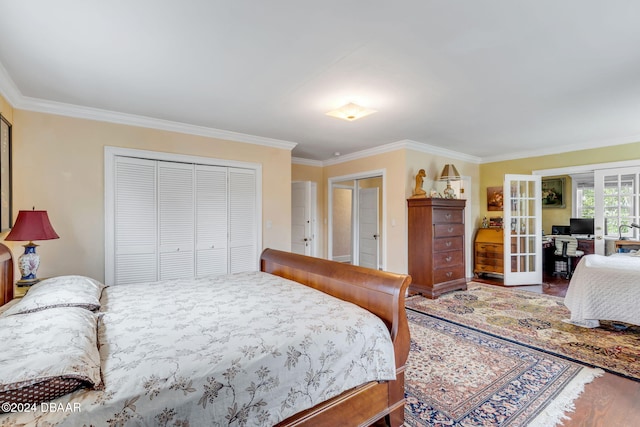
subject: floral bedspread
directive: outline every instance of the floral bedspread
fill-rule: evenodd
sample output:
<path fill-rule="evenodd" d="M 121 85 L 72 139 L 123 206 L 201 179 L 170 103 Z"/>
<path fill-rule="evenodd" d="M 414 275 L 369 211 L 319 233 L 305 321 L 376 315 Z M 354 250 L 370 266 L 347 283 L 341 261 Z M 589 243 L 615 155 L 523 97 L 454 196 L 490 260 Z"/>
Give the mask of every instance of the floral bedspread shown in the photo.
<path fill-rule="evenodd" d="M 55 400 L 57 411 L 37 411 L 0 417 L 0 425 L 31 424 L 43 425 L 174 426 L 270 426 L 294 414 L 368 381 L 395 379 L 394 354 L 388 331 L 382 321 L 367 311 L 297 283 L 261 272 L 249 272 L 223 276 L 107 287 L 103 293 L 98 335 L 104 390 L 81 390 Z"/>

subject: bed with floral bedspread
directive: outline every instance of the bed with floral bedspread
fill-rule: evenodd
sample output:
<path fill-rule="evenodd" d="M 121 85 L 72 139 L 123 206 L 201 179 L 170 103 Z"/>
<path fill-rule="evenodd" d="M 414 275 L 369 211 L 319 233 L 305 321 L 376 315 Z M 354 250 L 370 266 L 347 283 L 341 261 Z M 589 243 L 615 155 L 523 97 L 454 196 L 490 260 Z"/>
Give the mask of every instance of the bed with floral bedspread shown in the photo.
<path fill-rule="evenodd" d="M 103 287 L 96 312 L 63 303 L 47 315 L 62 319 L 68 310 L 75 316 L 82 310 L 84 320 L 69 322 L 88 324 L 83 334 L 72 332 L 86 346 L 94 330 L 100 374 L 85 386 L 50 402 L 59 411 L 51 411 L 49 406 L 0 414 L 0 425 L 84 425 L 271 426 L 292 415 L 367 382 L 396 380 L 394 349 L 387 326 L 377 316 L 355 305 L 286 279 L 262 272 L 249 272 L 222 276 Z M 24 316 L 44 316 L 47 310 L 36 304 L 38 295 L 60 283 L 58 278 L 34 286 L 27 296 L 33 296 L 35 309 L 19 310 L 3 314 L 0 321 L 29 324 L 36 329 Z M 58 332 L 47 328 L 43 334 L 31 331 L 31 338 L 22 337 L 21 347 L 30 346 L 46 355 L 50 346 L 62 351 Z M 72 376 L 80 377 L 75 366 Z"/>

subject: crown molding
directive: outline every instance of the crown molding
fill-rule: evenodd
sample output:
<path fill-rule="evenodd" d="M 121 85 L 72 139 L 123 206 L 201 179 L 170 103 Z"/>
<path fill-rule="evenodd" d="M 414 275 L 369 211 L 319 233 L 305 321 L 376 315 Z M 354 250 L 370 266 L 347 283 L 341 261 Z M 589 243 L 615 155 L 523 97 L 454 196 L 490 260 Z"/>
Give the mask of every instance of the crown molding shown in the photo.
<path fill-rule="evenodd" d="M 23 96 L 8 74 L 5 68 L 0 63 L 0 92 L 14 108 L 31 111 L 92 120 L 161 130 L 214 138 L 252 144 L 267 146 L 291 151 L 298 143 L 264 137 L 171 121 L 136 115 L 123 113 L 71 104 L 56 102 Z"/>
<path fill-rule="evenodd" d="M 0 63 L 0 93 L 12 106 L 20 108 L 19 106 L 20 102 L 23 97 L 20 91 L 17 87 L 14 82 L 9 75 L 2 63 Z"/>
<path fill-rule="evenodd" d="M 292 164 L 296 164 L 310 166 L 320 167 L 324 166 L 323 162 L 321 161 L 308 159 L 297 157 L 292 157 Z"/>
<path fill-rule="evenodd" d="M 454 151 L 411 140 L 401 140 L 395 142 L 364 150 L 323 161 L 322 166 L 328 166 L 355 160 L 402 149 L 409 149 L 415 151 L 447 157 L 472 163 L 481 163 L 481 158 Z"/>

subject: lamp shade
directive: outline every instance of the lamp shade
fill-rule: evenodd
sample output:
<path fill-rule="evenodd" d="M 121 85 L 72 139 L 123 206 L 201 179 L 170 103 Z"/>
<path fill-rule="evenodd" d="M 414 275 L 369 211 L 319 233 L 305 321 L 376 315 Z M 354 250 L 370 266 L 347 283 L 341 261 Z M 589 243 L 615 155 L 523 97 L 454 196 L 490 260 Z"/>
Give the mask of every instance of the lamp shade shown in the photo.
<path fill-rule="evenodd" d="M 14 225 L 10 232 L 4 239 L 8 241 L 22 241 L 45 240 L 57 239 L 59 237 L 53 228 L 49 220 L 47 212 L 42 210 L 20 210 Z"/>
<path fill-rule="evenodd" d="M 444 181 L 460 180 L 461 176 L 456 168 L 453 164 L 446 164 L 443 169 L 439 180 Z"/>

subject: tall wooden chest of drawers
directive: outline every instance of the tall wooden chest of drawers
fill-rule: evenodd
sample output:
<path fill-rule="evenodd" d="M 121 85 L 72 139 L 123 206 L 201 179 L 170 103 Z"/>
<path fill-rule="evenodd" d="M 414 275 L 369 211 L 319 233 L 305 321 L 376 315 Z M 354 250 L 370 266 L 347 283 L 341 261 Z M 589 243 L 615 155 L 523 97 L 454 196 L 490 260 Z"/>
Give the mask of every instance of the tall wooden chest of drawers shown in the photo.
<path fill-rule="evenodd" d="M 480 228 L 476 235 L 474 243 L 474 255 L 475 253 L 474 273 L 478 276 L 485 273 L 498 274 L 504 274 L 504 252 L 503 248 L 504 242 L 504 230 L 501 228 Z"/>
<path fill-rule="evenodd" d="M 429 298 L 436 298 L 443 293 L 459 289 L 466 289 L 465 266 L 464 235 L 465 230 L 464 217 L 465 200 L 433 198 L 413 198 L 408 200 L 408 272 L 411 276 L 412 280 L 409 290 L 410 294 L 420 293 Z"/>

